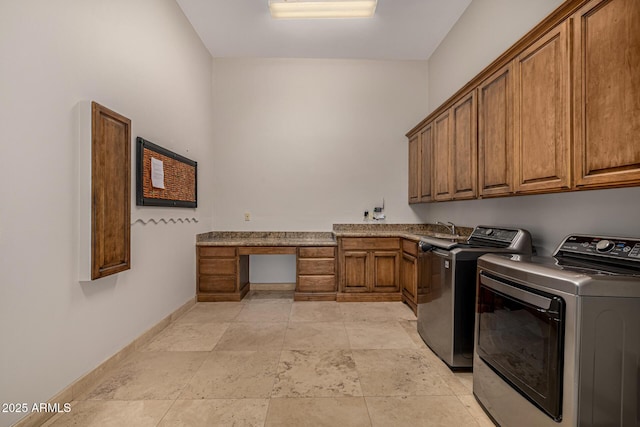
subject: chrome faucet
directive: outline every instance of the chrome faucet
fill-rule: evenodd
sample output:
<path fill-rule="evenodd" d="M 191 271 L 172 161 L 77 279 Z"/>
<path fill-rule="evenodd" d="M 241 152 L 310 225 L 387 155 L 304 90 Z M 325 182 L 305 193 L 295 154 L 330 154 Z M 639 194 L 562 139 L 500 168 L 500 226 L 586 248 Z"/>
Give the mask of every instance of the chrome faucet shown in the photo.
<path fill-rule="evenodd" d="M 439 221 L 438 220 L 435 224 L 444 226 L 452 235 L 456 235 L 456 227 L 454 223 L 450 222 L 449 222 L 446 224 Z"/>

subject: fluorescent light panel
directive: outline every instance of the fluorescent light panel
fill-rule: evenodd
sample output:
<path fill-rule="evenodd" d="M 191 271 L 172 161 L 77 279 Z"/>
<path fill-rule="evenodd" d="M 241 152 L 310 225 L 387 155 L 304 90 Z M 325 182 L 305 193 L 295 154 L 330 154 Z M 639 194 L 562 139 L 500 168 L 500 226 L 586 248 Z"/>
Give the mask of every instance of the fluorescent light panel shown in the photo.
<path fill-rule="evenodd" d="M 308 19 L 331 18 L 365 18 L 374 16 L 377 0 L 337 0 L 315 1 L 303 1 L 291 0 L 287 1 L 279 0 L 269 0 L 269 6 L 272 18 L 279 19 Z"/>

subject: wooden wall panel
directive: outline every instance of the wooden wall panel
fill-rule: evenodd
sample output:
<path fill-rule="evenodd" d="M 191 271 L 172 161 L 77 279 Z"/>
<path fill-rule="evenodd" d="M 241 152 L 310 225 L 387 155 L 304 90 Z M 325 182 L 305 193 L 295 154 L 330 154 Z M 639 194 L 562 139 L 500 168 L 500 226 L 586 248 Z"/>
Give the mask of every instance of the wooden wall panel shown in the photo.
<path fill-rule="evenodd" d="M 130 161 L 131 121 L 123 116 L 93 102 L 92 107 L 92 261 L 91 278 L 96 279 L 130 269 L 130 228 L 131 166 Z"/>

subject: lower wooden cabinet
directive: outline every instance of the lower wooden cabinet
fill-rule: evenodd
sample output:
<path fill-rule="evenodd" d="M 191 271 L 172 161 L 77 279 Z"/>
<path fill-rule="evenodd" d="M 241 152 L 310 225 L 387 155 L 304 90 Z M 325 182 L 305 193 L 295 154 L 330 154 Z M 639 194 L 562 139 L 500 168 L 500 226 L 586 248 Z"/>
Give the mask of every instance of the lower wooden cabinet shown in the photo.
<path fill-rule="evenodd" d="M 240 301 L 249 290 L 249 260 L 248 255 L 240 256 L 236 247 L 197 246 L 196 266 L 197 286 L 197 300 L 201 302 L 214 301 Z"/>
<path fill-rule="evenodd" d="M 345 251 L 343 255 L 344 265 L 344 281 L 343 292 L 399 292 L 399 264 L 398 266 L 399 254 L 397 251 Z"/>
<path fill-rule="evenodd" d="M 336 276 L 335 247 L 301 247 L 297 249 L 297 279 L 294 299 L 299 301 L 304 300 L 313 300 L 317 301 L 328 300 L 335 300 L 336 296 L 337 286 Z"/>
<path fill-rule="evenodd" d="M 370 282 L 372 292 L 396 292 L 400 291 L 399 282 L 399 253 L 396 251 L 374 251 L 369 254 L 372 266 L 372 276 Z"/>
<path fill-rule="evenodd" d="M 340 283 L 337 301 L 401 301 L 400 276 L 400 238 L 339 238 L 339 270 Z"/>
<path fill-rule="evenodd" d="M 341 292 L 369 292 L 368 271 L 370 268 L 369 253 L 366 251 L 344 251 L 341 256 L 342 262 L 341 281 L 342 283 Z"/>
<path fill-rule="evenodd" d="M 417 315 L 418 291 L 418 246 L 417 242 L 405 239 L 402 240 L 402 254 L 400 262 L 400 280 L 402 292 L 402 299 Z"/>
<path fill-rule="evenodd" d="M 415 279 L 411 279 L 409 270 L 403 271 L 408 254 L 403 254 L 402 239 L 397 237 L 378 238 L 369 237 L 365 238 L 338 238 L 338 246 L 277 247 L 196 246 L 197 256 L 197 301 L 240 301 L 249 291 L 249 254 L 295 253 L 297 257 L 295 294 L 293 299 L 300 301 L 402 301 L 404 292 L 412 301 L 416 301 L 417 287 Z M 412 241 L 413 249 L 404 249 L 417 255 L 417 245 Z"/>

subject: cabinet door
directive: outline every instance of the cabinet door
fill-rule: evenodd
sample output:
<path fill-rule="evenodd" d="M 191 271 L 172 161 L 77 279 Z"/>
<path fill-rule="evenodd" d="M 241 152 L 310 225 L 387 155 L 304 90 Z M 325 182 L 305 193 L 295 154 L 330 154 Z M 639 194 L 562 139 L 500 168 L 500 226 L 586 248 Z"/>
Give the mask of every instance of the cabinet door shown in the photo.
<path fill-rule="evenodd" d="M 92 172 L 91 185 L 92 209 L 91 213 L 92 223 L 91 228 L 92 251 L 91 280 L 97 279 L 130 269 L 130 225 L 131 221 L 130 198 L 130 154 L 131 120 L 94 102 L 92 106 Z"/>
<path fill-rule="evenodd" d="M 399 281 L 399 253 L 396 251 L 375 251 L 370 253 L 372 269 L 371 272 L 372 275 L 370 279 L 370 291 L 375 292 L 397 292 L 400 290 Z"/>
<path fill-rule="evenodd" d="M 433 145 L 432 139 L 433 135 L 433 127 L 431 122 L 419 132 L 420 136 L 420 163 L 419 167 L 420 173 L 420 178 L 419 182 L 420 188 L 420 202 L 429 202 L 433 200 L 432 191 L 432 175 L 433 167 L 432 163 L 433 151 L 432 149 Z"/>
<path fill-rule="evenodd" d="M 405 253 L 403 253 L 401 261 L 400 274 L 400 279 L 403 295 L 415 303 L 417 300 L 417 259 L 415 256 Z"/>
<path fill-rule="evenodd" d="M 517 192 L 538 192 L 567 189 L 570 187 L 570 138 L 569 79 L 570 67 L 567 31 L 567 22 L 565 21 L 521 53 L 515 60 L 516 95 L 515 100 L 515 156 L 516 188 Z"/>
<path fill-rule="evenodd" d="M 513 103 L 514 88 L 513 83 L 513 71 L 512 62 L 492 75 L 479 86 L 478 95 L 478 169 L 479 191 L 482 196 L 499 196 L 511 194 L 513 190 L 513 120 L 514 116 Z"/>
<path fill-rule="evenodd" d="M 409 203 L 416 203 L 420 202 L 420 142 L 419 133 L 409 139 L 409 157 L 408 172 L 409 194 Z"/>
<path fill-rule="evenodd" d="M 366 251 L 345 251 L 343 257 L 343 278 L 342 276 L 343 287 L 342 292 L 367 292 L 368 290 L 367 270 L 368 262 L 368 255 Z"/>
<path fill-rule="evenodd" d="M 474 90 L 454 105 L 451 110 L 452 118 L 452 162 L 451 166 L 452 172 L 451 176 L 452 180 L 451 185 L 454 199 L 471 199 L 477 197 L 477 119 L 476 114 L 477 110 L 475 92 Z"/>
<path fill-rule="evenodd" d="M 451 158 L 451 112 L 448 110 L 434 120 L 433 129 L 433 168 L 434 172 L 433 177 L 433 196 L 435 201 L 452 200 L 450 172 Z"/>
<path fill-rule="evenodd" d="M 640 183 L 640 32 L 640 0 L 595 0 L 588 3 L 574 15 L 574 62 L 575 66 L 574 85 L 575 102 L 574 106 L 575 140 L 575 182 L 577 187 L 591 187 L 636 184 Z"/>

